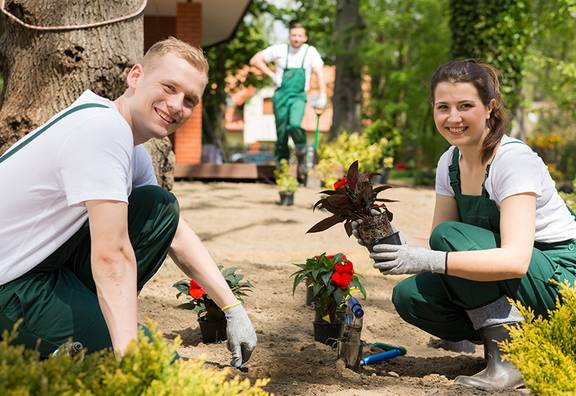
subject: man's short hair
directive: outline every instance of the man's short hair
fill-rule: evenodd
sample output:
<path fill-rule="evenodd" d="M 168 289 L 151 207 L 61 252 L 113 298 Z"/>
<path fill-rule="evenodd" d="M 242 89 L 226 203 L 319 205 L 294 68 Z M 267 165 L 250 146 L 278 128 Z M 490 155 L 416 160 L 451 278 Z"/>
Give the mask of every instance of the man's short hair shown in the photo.
<path fill-rule="evenodd" d="M 295 28 L 301 28 L 305 30 L 307 30 L 306 29 L 303 23 L 299 21 L 295 20 L 296 21 L 291 21 L 289 24 L 289 31 Z"/>
<path fill-rule="evenodd" d="M 185 60 L 200 72 L 208 75 L 209 66 L 206 58 L 202 50 L 174 37 L 170 37 L 168 38 L 157 42 L 149 48 L 144 57 L 142 63 L 144 67 L 151 64 L 156 59 L 168 53 L 173 53 Z"/>

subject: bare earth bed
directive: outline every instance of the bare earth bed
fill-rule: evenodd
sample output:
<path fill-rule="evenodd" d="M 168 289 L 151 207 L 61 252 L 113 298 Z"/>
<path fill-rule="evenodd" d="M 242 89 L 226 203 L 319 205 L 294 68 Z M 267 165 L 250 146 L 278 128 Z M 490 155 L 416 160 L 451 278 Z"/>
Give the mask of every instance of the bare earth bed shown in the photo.
<path fill-rule="evenodd" d="M 206 244 L 217 262 L 225 266 L 237 266 L 255 285 L 255 289 L 245 304 L 258 334 L 258 346 L 249 363 L 247 372 L 236 372 L 241 376 L 253 379 L 267 377 L 272 379 L 266 390 L 280 395 L 489 395 L 489 392 L 473 391 L 454 385 L 453 380 L 458 374 L 473 374 L 482 368 L 482 348 L 478 346 L 475 354 L 459 354 L 429 347 L 430 336 L 402 321 L 396 313 L 390 301 L 392 288 L 402 277 L 385 277 L 372 267 L 366 249 L 347 237 L 341 225 L 322 233 L 308 235 L 304 232 L 327 214 L 310 210 L 319 197 L 318 190 L 302 188 L 297 192 L 294 207 L 278 206 L 278 193 L 275 186 L 262 184 L 179 182 L 175 187 L 183 215 Z M 363 275 L 368 297 L 363 303 L 365 314 L 362 339 L 367 342 L 382 342 L 404 345 L 408 351 L 407 355 L 353 372 L 337 363 L 335 349 L 313 341 L 313 311 L 305 306 L 305 290 L 300 288 L 293 297 L 291 273 L 296 269 L 291 263 L 304 262 L 306 258 L 323 252 L 343 252 L 354 263 L 356 271 Z M 176 291 L 171 284 L 185 276 L 169 260 L 140 294 L 139 319 L 152 318 L 168 338 L 181 337 L 183 344 L 179 351 L 183 358 L 203 356 L 208 365 L 219 368 L 228 367 L 230 356 L 224 343 L 207 345 L 202 343 L 195 313 L 177 308 L 183 301 L 175 299 Z M 395 216 L 395 225 L 405 233 L 409 243 L 425 245 L 429 232 L 435 195 L 431 189 L 397 187 L 381 195 L 401 201 L 389 205 Z"/>

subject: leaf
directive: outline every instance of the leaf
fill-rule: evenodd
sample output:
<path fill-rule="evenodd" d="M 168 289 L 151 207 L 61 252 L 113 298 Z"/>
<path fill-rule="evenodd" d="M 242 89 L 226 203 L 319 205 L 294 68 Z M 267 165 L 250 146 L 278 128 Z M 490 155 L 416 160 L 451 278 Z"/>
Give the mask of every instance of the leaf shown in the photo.
<path fill-rule="evenodd" d="M 347 185 L 348 185 L 350 189 L 355 190 L 358 179 L 359 174 L 358 167 L 358 162 L 356 159 L 350 166 L 348 170 L 346 178 L 347 180 Z"/>
<path fill-rule="evenodd" d="M 357 275 L 354 275 L 352 282 L 353 285 L 359 289 L 364 298 L 367 296 L 366 291 L 364 287 L 359 280 L 358 281 Z"/>
<path fill-rule="evenodd" d="M 397 200 L 387 199 L 383 199 L 377 198 L 379 199 L 375 199 L 375 203 L 376 201 L 379 202 L 400 202 Z"/>
<path fill-rule="evenodd" d="M 334 298 L 338 306 L 339 305 L 342 303 L 344 296 L 344 290 L 338 287 L 334 292 Z"/>
<path fill-rule="evenodd" d="M 323 283 L 329 287 L 330 285 L 330 279 L 332 274 L 331 271 L 324 274 L 323 274 L 321 278 Z"/>
<path fill-rule="evenodd" d="M 320 192 L 320 194 L 324 194 L 329 195 L 337 194 L 339 192 L 335 190 L 324 190 Z"/>
<path fill-rule="evenodd" d="M 306 233 L 311 233 L 320 232 L 325 230 L 345 220 L 345 219 L 341 217 L 338 215 L 334 215 L 332 216 L 327 218 L 323 220 L 316 224 L 307 231 Z"/>
<path fill-rule="evenodd" d="M 382 185 L 377 187 L 373 189 L 374 194 L 377 194 L 390 188 L 392 188 L 392 186 L 390 185 Z"/>
<path fill-rule="evenodd" d="M 352 228 L 351 221 L 346 221 L 344 224 L 345 229 L 348 236 L 349 237 L 353 234 L 353 230 Z"/>

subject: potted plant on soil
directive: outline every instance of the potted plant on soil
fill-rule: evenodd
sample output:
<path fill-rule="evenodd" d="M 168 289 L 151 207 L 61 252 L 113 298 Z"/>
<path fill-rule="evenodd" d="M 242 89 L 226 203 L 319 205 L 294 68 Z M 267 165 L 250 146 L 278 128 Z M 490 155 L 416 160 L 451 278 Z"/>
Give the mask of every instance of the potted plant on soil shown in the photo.
<path fill-rule="evenodd" d="M 354 272 L 353 263 L 341 253 L 329 256 L 324 253 L 319 256 L 308 258 L 304 264 L 294 264 L 300 269 L 291 275 L 294 279 L 293 286 L 293 295 L 299 283 L 304 283 L 306 287 L 312 290 L 312 297 L 315 309 L 314 332 L 314 340 L 333 345 L 340 336 L 343 316 L 347 299 L 351 294 L 351 289 L 356 289 L 366 298 L 366 292 L 359 279 L 359 275 Z"/>
<path fill-rule="evenodd" d="M 290 174 L 290 171 L 288 162 L 285 158 L 280 161 L 280 165 L 279 169 L 274 170 L 274 174 L 276 183 L 279 189 L 280 201 L 280 205 L 289 206 L 293 205 L 294 201 L 294 194 L 297 190 L 299 185 L 296 177 Z"/>
<path fill-rule="evenodd" d="M 397 201 L 388 199 L 378 198 L 378 193 L 391 188 L 390 184 L 374 187 L 371 180 L 377 173 L 360 173 L 358 169 L 358 161 L 354 161 L 350 166 L 345 177 L 335 182 L 333 190 L 325 190 L 320 193 L 326 195 L 314 204 L 314 208 L 325 209 L 333 215 L 322 220 L 309 229 L 307 233 L 320 232 L 342 222 L 349 237 L 352 233 L 352 221 L 361 220 L 358 229 L 359 235 L 370 251 L 373 245 L 380 243 L 401 244 L 398 232 L 394 231 L 391 224 L 393 216 L 384 203 Z"/>
<path fill-rule="evenodd" d="M 199 326 L 201 331 L 202 339 L 204 343 L 210 343 L 227 340 L 226 325 L 226 321 L 224 313 L 208 295 L 200 285 L 194 279 L 184 279 L 177 282 L 173 285 L 178 291 L 176 297 L 178 298 L 182 295 L 188 296 L 189 301 L 181 305 L 181 308 L 190 309 L 197 313 Z M 234 295 L 239 301 L 243 301 L 243 297 L 253 288 L 253 284 L 248 280 L 244 280 L 244 276 L 236 272 L 236 267 L 232 267 L 224 268 L 219 266 L 223 276 Z"/>

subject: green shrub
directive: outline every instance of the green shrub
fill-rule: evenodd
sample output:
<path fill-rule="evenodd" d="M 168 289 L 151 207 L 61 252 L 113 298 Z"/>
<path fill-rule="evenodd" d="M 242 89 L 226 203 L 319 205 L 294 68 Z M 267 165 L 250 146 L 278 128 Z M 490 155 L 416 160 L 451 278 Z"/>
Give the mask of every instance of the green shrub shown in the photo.
<path fill-rule="evenodd" d="M 367 136 L 357 133 L 352 133 L 342 132 L 335 141 L 330 142 L 320 146 L 319 151 L 319 161 L 315 169 L 326 186 L 330 186 L 343 176 L 344 172 L 354 161 L 358 160 L 359 164 L 359 169 L 363 172 L 381 172 L 384 166 L 392 167 L 394 159 L 390 156 L 386 156 L 386 148 L 389 144 L 387 138 L 381 138 L 377 143 L 370 143 Z"/>
<path fill-rule="evenodd" d="M 153 324 L 149 323 L 151 333 L 149 338 L 140 333 L 138 342 L 132 342 L 122 359 L 117 359 L 111 351 L 102 351 L 88 355 L 83 359 L 61 355 L 40 361 L 38 352 L 9 344 L 14 337 L 5 332 L 0 343 L 0 395 L 104 395 L 108 396 L 121 395 L 187 396 L 194 395 L 268 395 L 262 388 L 269 380 L 258 380 L 251 386 L 249 380 L 241 380 L 237 377 L 230 379 L 230 373 L 227 369 L 220 371 L 206 367 L 202 361 L 178 359 L 172 363 L 177 347 L 181 344 L 178 337 L 174 343 L 168 343 L 161 335 Z"/>
<path fill-rule="evenodd" d="M 289 162 L 285 159 L 280 160 L 280 169 L 275 169 L 274 172 L 275 181 L 280 191 L 287 192 L 297 192 L 299 185 L 297 178 L 290 173 Z"/>
<path fill-rule="evenodd" d="M 567 205 L 572 211 L 576 213 L 576 193 L 566 193 L 560 192 L 560 196 L 563 198 Z M 572 183 L 574 191 L 576 191 L 576 178 Z"/>
<path fill-rule="evenodd" d="M 510 328 L 512 341 L 503 344 L 503 350 L 508 353 L 505 358 L 517 366 L 522 374 L 526 386 L 536 394 L 541 395 L 553 395 L 572 394 L 576 393 L 576 338 L 573 333 L 576 326 L 576 288 L 565 283 L 561 285 L 561 295 L 562 305 L 558 305 L 557 309 L 549 311 L 549 318 L 536 317 L 531 309 L 517 305 L 525 319 L 519 326 Z"/>

